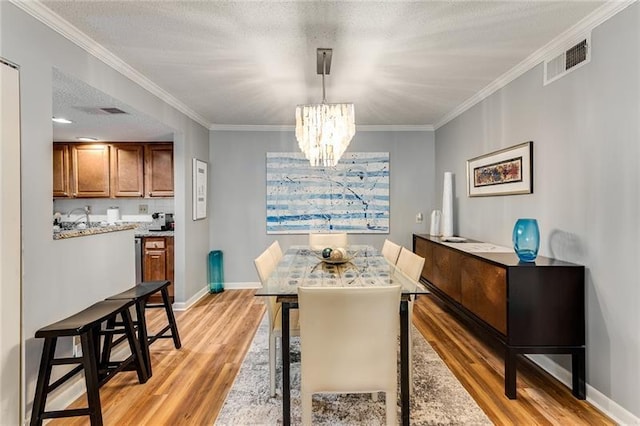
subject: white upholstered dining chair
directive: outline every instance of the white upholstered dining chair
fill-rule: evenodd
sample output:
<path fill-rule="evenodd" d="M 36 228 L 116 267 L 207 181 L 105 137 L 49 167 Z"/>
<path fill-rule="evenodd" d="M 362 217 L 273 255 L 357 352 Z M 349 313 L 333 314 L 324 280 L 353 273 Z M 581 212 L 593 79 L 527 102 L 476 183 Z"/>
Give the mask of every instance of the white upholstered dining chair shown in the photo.
<path fill-rule="evenodd" d="M 276 380 L 275 376 L 276 368 L 276 358 L 277 342 L 282 336 L 282 313 L 281 304 L 276 302 L 276 296 L 265 297 L 269 322 L 269 362 L 270 384 L 270 395 L 275 397 Z M 274 270 L 279 260 L 275 260 L 274 255 L 270 247 L 257 257 L 254 262 L 261 284 L 264 286 L 267 280 Z M 299 318 L 298 310 L 294 309 L 290 311 L 290 336 L 299 336 Z"/>
<path fill-rule="evenodd" d="M 343 287 L 298 287 L 298 297 L 300 316 L 301 371 L 301 405 L 303 425 L 310 425 L 312 417 L 312 394 L 317 393 L 362 393 L 385 392 L 386 425 L 395 425 L 397 416 L 397 355 L 399 323 L 398 309 L 401 292 L 400 286 L 347 288 Z"/>
<path fill-rule="evenodd" d="M 335 248 L 346 248 L 348 245 L 348 237 L 347 233 L 309 233 L 309 245 L 312 250 L 320 250 L 328 247 Z"/>
<path fill-rule="evenodd" d="M 381 252 L 383 256 L 390 263 L 395 265 L 397 261 L 401 250 L 401 246 L 393 242 L 388 239 L 385 239 Z"/>
<path fill-rule="evenodd" d="M 415 282 L 419 282 L 423 267 L 425 262 L 424 258 L 403 247 L 402 246 L 395 267 Z M 413 371 L 412 352 L 413 354 L 412 320 L 414 297 L 410 296 L 408 304 L 408 308 L 409 328 L 408 332 L 409 340 L 408 350 L 409 354 L 409 375 L 410 393 L 413 394 Z"/>

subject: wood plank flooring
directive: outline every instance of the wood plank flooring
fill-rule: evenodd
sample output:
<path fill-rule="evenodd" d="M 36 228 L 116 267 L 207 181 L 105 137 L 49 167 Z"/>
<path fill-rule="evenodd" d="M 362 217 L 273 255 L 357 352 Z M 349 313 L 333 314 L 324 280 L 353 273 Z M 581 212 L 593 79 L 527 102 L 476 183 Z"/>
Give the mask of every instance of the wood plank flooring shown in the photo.
<path fill-rule="evenodd" d="M 254 296 L 254 290 L 227 290 L 219 294 L 207 295 L 187 312 L 176 312 L 183 347 L 176 351 L 170 339 L 160 339 L 151 346 L 153 377 L 144 385 L 138 384 L 135 372 L 121 373 L 100 389 L 104 425 L 209 425 L 213 424 L 237 373 L 265 309 L 261 299 Z M 519 364 L 517 389 L 518 400 L 509 400 L 504 396 L 502 355 L 500 351 L 481 340 L 448 312 L 431 296 L 420 296 L 414 306 L 414 324 L 433 347 L 493 422 L 500 425 L 522 424 L 591 425 L 611 425 L 615 424 L 586 402 L 575 399 L 569 389 L 535 366 L 524 362 Z M 147 315 L 150 329 L 160 329 L 165 323 L 161 310 L 154 309 Z M 51 420 L 50 425 L 89 425 L 86 417 Z M 71 405 L 75 408 L 86 406 L 86 399 L 82 397 Z"/>

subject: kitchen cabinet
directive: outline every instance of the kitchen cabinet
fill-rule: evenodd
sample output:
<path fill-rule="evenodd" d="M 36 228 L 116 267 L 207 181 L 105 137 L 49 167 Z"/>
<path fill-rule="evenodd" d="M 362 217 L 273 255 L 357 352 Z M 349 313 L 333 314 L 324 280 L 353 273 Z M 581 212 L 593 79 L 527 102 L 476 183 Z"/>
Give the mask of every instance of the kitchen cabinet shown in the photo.
<path fill-rule="evenodd" d="M 173 284 L 174 276 L 174 238 L 171 236 L 162 236 L 158 237 L 143 237 L 143 268 L 142 266 L 143 281 L 169 280 L 171 283 L 168 288 L 169 295 L 172 303 L 174 299 L 174 288 Z M 161 300 L 160 295 L 155 295 L 149 300 L 152 302 L 158 302 Z"/>
<path fill-rule="evenodd" d="M 426 259 L 420 279 L 441 301 L 461 318 L 495 339 L 505 348 L 505 394 L 511 399 L 516 399 L 516 361 L 520 354 L 572 354 L 572 385 L 574 397 L 585 399 L 585 270 L 584 266 L 540 256 L 532 263 L 521 263 L 515 253 L 471 252 L 462 250 L 462 246 L 443 242 L 440 238 L 426 235 L 413 234 L 413 251 Z"/>
<path fill-rule="evenodd" d="M 173 162 L 173 144 L 167 144 L 155 143 L 145 145 L 145 193 L 147 197 L 174 197 Z"/>
<path fill-rule="evenodd" d="M 111 171 L 110 175 L 111 183 L 111 197 L 144 197 L 144 145 L 133 143 L 119 143 L 111 145 Z"/>
<path fill-rule="evenodd" d="M 53 142 L 53 198 L 139 198 L 174 197 L 173 160 L 173 143 L 165 143 L 121 142 L 88 144 Z"/>
<path fill-rule="evenodd" d="M 83 198 L 101 198 L 110 196 L 110 179 L 109 146 L 104 144 L 70 144 L 71 160 L 71 183 L 72 193 L 74 197 Z"/>
<path fill-rule="evenodd" d="M 53 149 L 53 197 L 71 197 L 70 180 L 69 176 L 70 172 L 70 159 L 69 144 L 54 144 Z"/>

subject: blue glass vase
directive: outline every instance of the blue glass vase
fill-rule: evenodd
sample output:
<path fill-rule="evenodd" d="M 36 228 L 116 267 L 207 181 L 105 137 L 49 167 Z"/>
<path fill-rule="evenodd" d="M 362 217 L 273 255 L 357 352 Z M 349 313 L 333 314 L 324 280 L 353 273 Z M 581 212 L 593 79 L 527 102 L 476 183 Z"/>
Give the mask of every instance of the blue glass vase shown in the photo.
<path fill-rule="evenodd" d="M 223 256 L 223 252 L 220 250 L 215 250 L 210 252 L 208 258 L 209 292 L 212 293 L 218 293 L 224 290 Z"/>
<path fill-rule="evenodd" d="M 540 242 L 540 235 L 537 220 L 529 218 L 521 218 L 516 221 L 513 231 L 513 241 L 514 249 L 521 262 L 534 262 L 538 253 Z"/>

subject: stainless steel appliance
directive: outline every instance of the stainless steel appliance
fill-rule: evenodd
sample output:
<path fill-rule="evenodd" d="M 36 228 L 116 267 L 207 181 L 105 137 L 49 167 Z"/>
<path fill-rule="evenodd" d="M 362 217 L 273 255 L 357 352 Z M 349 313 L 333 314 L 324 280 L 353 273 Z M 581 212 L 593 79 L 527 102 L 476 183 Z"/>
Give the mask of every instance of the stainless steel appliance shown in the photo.
<path fill-rule="evenodd" d="M 173 229 L 174 218 L 172 213 L 166 213 L 158 212 L 152 214 L 152 222 L 149 228 L 150 231 L 165 231 Z"/>
<path fill-rule="evenodd" d="M 135 252 L 135 284 L 142 282 L 142 237 L 135 237 L 135 244 L 134 248 Z"/>

